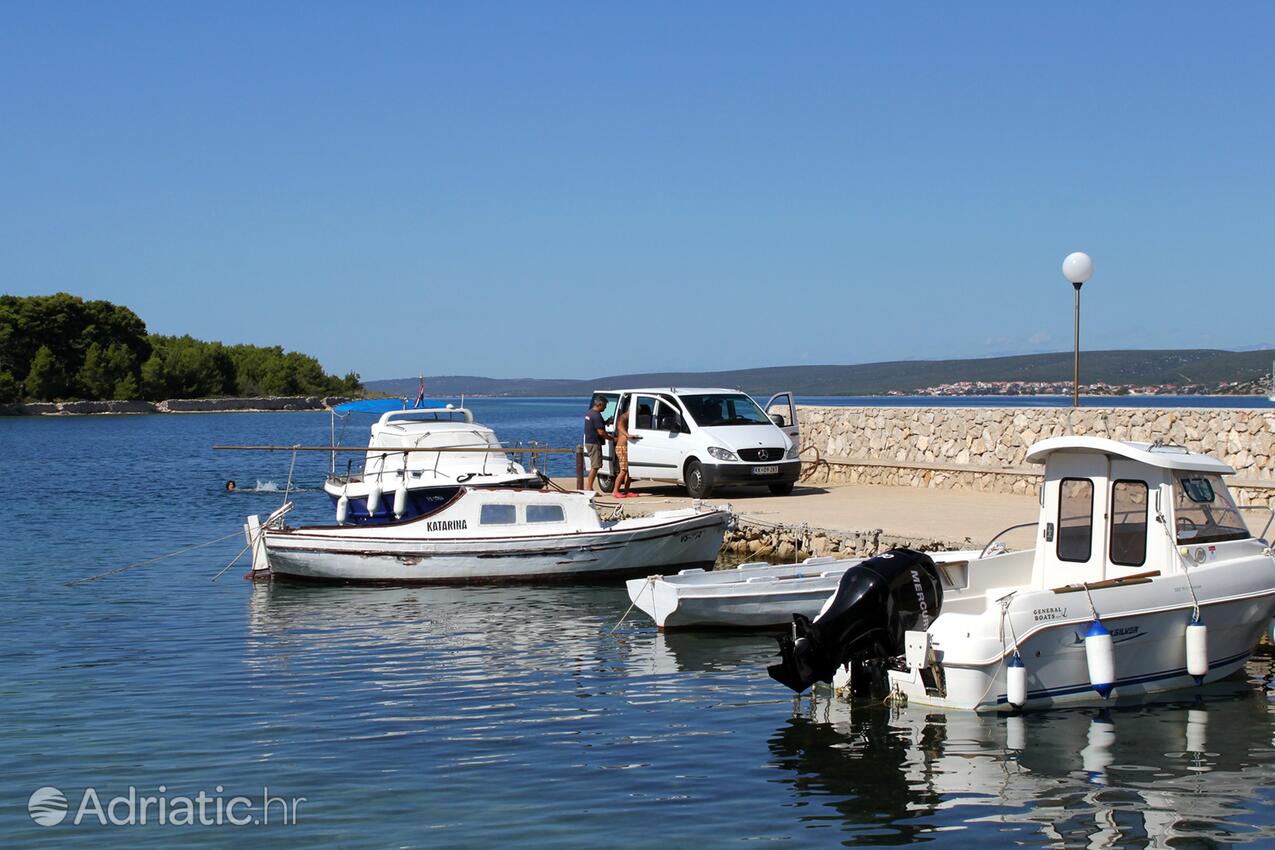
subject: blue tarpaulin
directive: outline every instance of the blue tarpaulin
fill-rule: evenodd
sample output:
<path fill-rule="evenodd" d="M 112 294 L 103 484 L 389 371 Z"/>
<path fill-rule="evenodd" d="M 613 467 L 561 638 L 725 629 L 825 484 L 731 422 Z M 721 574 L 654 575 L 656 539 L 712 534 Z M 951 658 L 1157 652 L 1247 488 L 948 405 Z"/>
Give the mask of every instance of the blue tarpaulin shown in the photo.
<path fill-rule="evenodd" d="M 339 404 L 332 408 L 336 413 L 382 413 L 401 410 L 405 409 L 406 405 L 404 400 L 400 398 L 387 398 L 383 399 L 372 399 L 358 400 Z"/>
<path fill-rule="evenodd" d="M 387 398 L 385 399 L 373 399 L 359 400 L 343 403 L 332 408 L 335 413 L 382 413 L 409 409 L 409 406 L 405 400 L 400 398 Z M 446 402 L 426 400 L 420 407 L 442 409 L 446 407 Z"/>

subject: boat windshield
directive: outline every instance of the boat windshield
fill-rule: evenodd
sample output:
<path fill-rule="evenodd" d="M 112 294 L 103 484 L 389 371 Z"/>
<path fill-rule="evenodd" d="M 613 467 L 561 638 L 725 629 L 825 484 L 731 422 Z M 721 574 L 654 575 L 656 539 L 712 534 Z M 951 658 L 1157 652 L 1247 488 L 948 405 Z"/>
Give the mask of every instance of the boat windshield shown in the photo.
<path fill-rule="evenodd" d="M 1180 473 L 1176 477 L 1174 489 L 1176 536 L 1178 544 L 1209 543 L 1245 539 L 1251 536 L 1227 489 L 1218 474 Z"/>
<path fill-rule="evenodd" d="M 705 427 L 740 425 L 771 425 L 771 421 L 752 398 L 742 393 L 724 393 L 722 394 L 684 395 L 679 396 L 691 418 L 700 426 Z"/>

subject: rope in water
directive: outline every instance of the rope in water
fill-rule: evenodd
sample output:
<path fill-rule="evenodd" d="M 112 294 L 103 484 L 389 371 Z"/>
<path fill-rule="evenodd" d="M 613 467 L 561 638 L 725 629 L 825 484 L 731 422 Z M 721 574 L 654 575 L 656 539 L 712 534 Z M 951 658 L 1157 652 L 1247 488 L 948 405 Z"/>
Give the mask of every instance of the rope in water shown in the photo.
<path fill-rule="evenodd" d="M 658 576 L 647 577 L 646 583 L 641 591 L 636 595 L 628 608 L 620 619 L 610 631 L 610 633 L 615 633 L 625 621 L 633 609 L 637 604 L 637 600 L 641 597 L 641 593 L 645 591 L 647 588 L 651 588 L 653 594 L 654 582 Z"/>
<path fill-rule="evenodd" d="M 65 586 L 72 587 L 122 573 L 132 569 L 151 564 L 171 557 L 211 546 L 241 534 L 241 531 L 235 531 L 226 535 L 201 543 L 186 547 L 158 556 L 101 572 L 93 575 L 65 582 Z"/>

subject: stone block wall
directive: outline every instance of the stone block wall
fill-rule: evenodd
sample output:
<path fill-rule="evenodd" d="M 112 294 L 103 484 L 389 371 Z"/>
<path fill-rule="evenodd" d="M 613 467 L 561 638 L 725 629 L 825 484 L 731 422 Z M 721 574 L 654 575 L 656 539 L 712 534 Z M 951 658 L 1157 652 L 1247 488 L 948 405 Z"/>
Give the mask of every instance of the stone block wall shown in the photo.
<path fill-rule="evenodd" d="M 1237 469 L 1230 483 L 1242 503 L 1272 504 L 1275 498 L 1275 410 L 1247 408 L 1067 408 L 825 407 L 803 406 L 797 411 L 802 432 L 803 459 L 814 464 L 808 480 L 814 483 L 853 483 L 969 489 L 996 492 L 1032 493 L 1039 479 L 1040 468 L 1025 462 L 1027 447 L 1044 438 L 1072 434 L 1151 442 L 1159 440 L 1215 456 Z"/>

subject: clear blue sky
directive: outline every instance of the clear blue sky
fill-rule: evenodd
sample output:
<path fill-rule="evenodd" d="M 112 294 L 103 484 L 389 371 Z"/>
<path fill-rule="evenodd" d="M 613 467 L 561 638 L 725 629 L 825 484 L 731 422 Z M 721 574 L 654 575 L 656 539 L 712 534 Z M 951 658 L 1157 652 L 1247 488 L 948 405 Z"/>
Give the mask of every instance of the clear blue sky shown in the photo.
<path fill-rule="evenodd" d="M 64 291 L 131 305 L 155 332 L 284 346 L 316 354 L 328 369 L 382 379 L 418 373 L 575 378 L 656 369 L 707 369 L 1071 350 L 1071 294 L 1058 266 L 1072 249 L 1093 254 L 1096 276 L 1085 288 L 1085 347 L 1237 347 L 1275 341 L 1275 166 L 1275 5 L 1268 3 L 983 4 L 541 3 L 7 3 L 0 35 L 0 290 L 18 295 Z"/>

